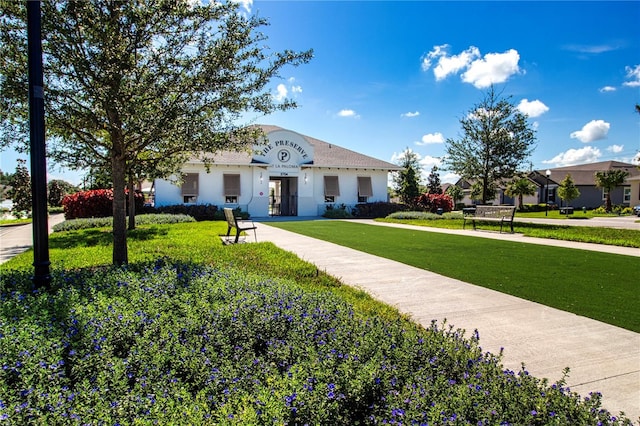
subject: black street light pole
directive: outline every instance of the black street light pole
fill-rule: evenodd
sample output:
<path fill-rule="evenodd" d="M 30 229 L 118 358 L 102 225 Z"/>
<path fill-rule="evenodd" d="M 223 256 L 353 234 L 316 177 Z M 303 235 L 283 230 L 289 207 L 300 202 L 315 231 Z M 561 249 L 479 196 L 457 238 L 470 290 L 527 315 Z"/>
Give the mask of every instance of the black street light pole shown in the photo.
<path fill-rule="evenodd" d="M 51 279 L 49 267 L 48 230 L 46 180 L 46 160 L 44 118 L 44 99 L 42 53 L 41 30 L 41 14 L 40 1 L 27 1 L 28 68 L 29 86 L 29 107 L 31 164 L 32 184 L 32 217 L 34 260 L 34 272 L 33 281 L 36 287 L 49 287 Z"/>
<path fill-rule="evenodd" d="M 546 181 L 545 200 L 545 216 L 548 216 L 548 211 L 549 193 L 549 179 L 552 171 L 548 170 L 546 172 Z"/>

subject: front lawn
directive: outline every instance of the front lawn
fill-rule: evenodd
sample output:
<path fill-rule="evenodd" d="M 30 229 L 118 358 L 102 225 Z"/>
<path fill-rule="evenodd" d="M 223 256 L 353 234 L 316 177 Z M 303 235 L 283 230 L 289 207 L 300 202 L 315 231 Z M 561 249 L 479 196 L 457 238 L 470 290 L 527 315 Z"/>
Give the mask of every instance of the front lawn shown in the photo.
<path fill-rule="evenodd" d="M 391 259 L 464 281 L 595 319 L 640 333 L 640 316 L 637 308 L 640 304 L 640 293 L 638 287 L 640 276 L 639 259 L 635 257 L 474 237 L 369 225 L 342 221 L 319 221 L 269 223 L 274 226 Z"/>
<path fill-rule="evenodd" d="M 376 424 L 505 425 L 631 424 L 624 416 L 613 416 L 601 407 L 601 395 L 596 392 L 582 398 L 560 382 L 552 384 L 529 375 L 524 367 L 519 371 L 503 370 L 500 355 L 481 352 L 477 333 L 468 335 L 439 323 L 423 329 L 393 309 L 319 271 L 316 267 L 269 243 L 222 246 L 219 236 L 227 230 L 223 221 L 142 226 L 130 234 L 129 249 L 131 264 L 121 268 L 110 267 L 110 230 L 106 228 L 54 233 L 50 238 L 53 283 L 50 292 L 32 288 L 31 250 L 0 266 L 0 423 L 10 425 L 151 425 L 156 424 L 189 425 L 327 424 L 372 425 Z"/>

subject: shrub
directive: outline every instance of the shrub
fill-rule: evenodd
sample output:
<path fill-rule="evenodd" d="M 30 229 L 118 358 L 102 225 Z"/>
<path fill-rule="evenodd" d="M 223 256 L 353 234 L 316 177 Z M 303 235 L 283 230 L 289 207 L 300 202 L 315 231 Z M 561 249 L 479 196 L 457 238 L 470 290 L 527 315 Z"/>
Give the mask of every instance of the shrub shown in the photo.
<path fill-rule="evenodd" d="M 108 217 L 113 215 L 113 189 L 99 189 L 95 190 L 84 191 L 65 196 L 62 201 L 65 215 L 65 219 L 89 218 L 96 217 Z M 136 205 L 135 206 L 136 211 L 142 211 L 144 203 L 144 195 L 140 192 L 136 192 L 134 197 Z M 127 198 L 127 209 L 128 207 L 128 196 Z"/>
<path fill-rule="evenodd" d="M 414 211 L 405 211 L 393 213 L 386 217 L 390 219 L 405 220 L 440 220 L 445 219 L 450 217 L 443 215 L 439 215 L 435 213 L 428 212 Z"/>
<path fill-rule="evenodd" d="M 350 306 L 329 292 L 306 292 L 289 281 L 248 276 L 241 271 L 159 261 L 125 268 L 99 268 L 54 273 L 52 294 L 33 291 L 29 273 L 17 273 L 4 277 L 0 286 L 0 360 L 0 419 L 6 424 L 362 424 L 625 424 L 628 420 L 614 418 L 600 407 L 601 395 L 594 394 L 584 401 L 565 386 L 564 380 L 551 385 L 528 374 L 524 367 L 520 371 L 502 370 L 500 356 L 482 352 L 477 333 L 467 338 L 462 331 L 434 323 L 427 330 L 405 321 L 358 316 Z"/>
<path fill-rule="evenodd" d="M 202 221 L 225 220 L 223 210 L 212 204 L 199 204 L 191 205 L 180 204 L 175 205 L 156 207 L 144 206 L 144 212 L 148 213 L 179 214 L 192 216 L 197 221 Z M 242 217 L 245 219 L 248 217 Z"/>
<path fill-rule="evenodd" d="M 442 212 L 451 212 L 453 209 L 453 200 L 450 195 L 446 194 L 430 194 L 426 193 L 419 196 L 416 201 L 417 206 L 426 210 L 432 213 L 436 213 L 440 208 Z"/>
<path fill-rule="evenodd" d="M 383 218 L 397 211 L 404 211 L 408 209 L 406 205 L 397 203 L 381 202 L 375 202 L 373 203 L 365 203 L 356 205 L 352 212 L 353 216 L 360 218 Z"/>
<path fill-rule="evenodd" d="M 336 206 L 330 204 L 326 206 L 326 210 L 322 216 L 328 218 L 335 219 L 339 219 L 352 218 L 353 216 L 347 209 L 347 207 L 343 204 Z"/>
<path fill-rule="evenodd" d="M 112 217 L 106 217 L 104 218 L 85 218 L 66 220 L 53 226 L 53 231 L 57 232 L 94 228 L 112 227 Z M 195 222 L 194 218 L 186 215 L 156 214 L 145 214 L 136 216 L 136 225 L 162 224 L 166 224 L 190 222 Z"/>

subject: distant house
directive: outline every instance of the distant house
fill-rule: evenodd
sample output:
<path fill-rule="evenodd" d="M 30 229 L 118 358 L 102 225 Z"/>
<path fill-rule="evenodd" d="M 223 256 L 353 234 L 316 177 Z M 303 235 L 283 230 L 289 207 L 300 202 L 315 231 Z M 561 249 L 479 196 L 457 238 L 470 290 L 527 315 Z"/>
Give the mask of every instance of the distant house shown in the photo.
<path fill-rule="evenodd" d="M 604 161 L 595 163 L 555 168 L 550 169 L 549 200 L 560 205 L 562 201 L 557 195 L 557 189 L 560 182 L 569 174 L 580 192 L 580 196 L 570 202 L 572 206 L 577 207 L 597 208 L 603 205 L 606 199 L 606 192 L 601 188 L 596 187 L 595 180 L 595 173 L 599 171 L 616 170 L 623 170 L 630 174 L 625 182 L 619 187 L 614 189 L 611 194 L 611 200 L 614 205 L 632 206 L 640 203 L 640 171 L 635 165 L 616 161 Z M 544 185 L 546 181 L 546 170 L 539 170 L 532 172 L 537 183 Z M 542 197 L 539 202 L 545 202 Z"/>
<path fill-rule="evenodd" d="M 214 156 L 213 164 L 207 169 L 201 161 L 193 159 L 182 166 L 183 183 L 177 184 L 175 179 L 157 179 L 154 184 L 156 206 L 183 204 L 211 204 L 220 207 L 239 208 L 257 218 L 271 216 L 321 216 L 329 205 L 344 205 L 350 207 L 367 202 L 388 201 L 388 182 L 389 172 L 401 170 L 398 166 L 280 127 L 264 125 L 260 126 L 266 136 L 265 140 L 244 152 L 223 152 Z"/>
<path fill-rule="evenodd" d="M 633 164 L 614 161 L 604 161 L 595 163 L 547 169 L 550 173 L 547 178 L 547 170 L 534 170 L 527 176 L 537 187 L 536 195 L 523 197 L 523 204 L 543 204 L 547 202 L 561 206 L 568 203 L 559 197 L 557 191 L 559 184 L 569 174 L 580 192 L 580 196 L 570 202 L 571 206 L 578 207 L 596 208 L 602 206 L 607 197 L 605 191 L 595 186 L 595 172 L 619 169 L 627 171 L 630 175 L 621 186 L 613 190 L 611 196 L 613 205 L 634 206 L 640 204 L 640 170 Z M 455 184 L 462 188 L 464 196 L 462 202 L 467 205 L 479 203 L 470 197 L 473 181 L 461 179 Z M 516 204 L 517 200 L 504 194 L 504 184 L 498 190 L 494 199 L 487 202 L 489 204 Z"/>

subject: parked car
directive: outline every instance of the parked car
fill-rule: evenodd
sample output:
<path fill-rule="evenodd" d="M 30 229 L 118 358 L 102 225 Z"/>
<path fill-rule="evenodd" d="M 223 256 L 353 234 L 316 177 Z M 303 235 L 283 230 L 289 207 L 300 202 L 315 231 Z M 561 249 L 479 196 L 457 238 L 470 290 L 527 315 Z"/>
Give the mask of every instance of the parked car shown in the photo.
<path fill-rule="evenodd" d="M 635 214 L 640 217 L 640 205 L 637 205 L 633 207 L 633 210 L 634 214 Z"/>

